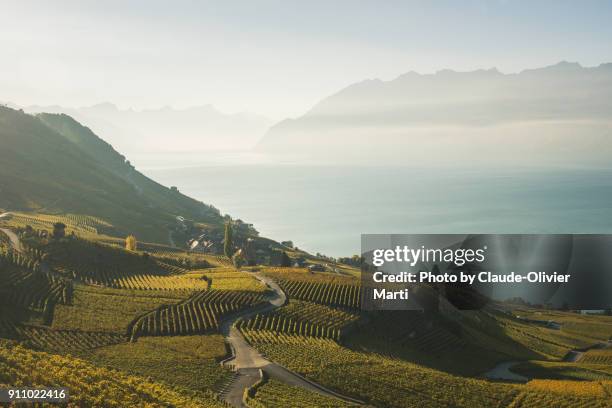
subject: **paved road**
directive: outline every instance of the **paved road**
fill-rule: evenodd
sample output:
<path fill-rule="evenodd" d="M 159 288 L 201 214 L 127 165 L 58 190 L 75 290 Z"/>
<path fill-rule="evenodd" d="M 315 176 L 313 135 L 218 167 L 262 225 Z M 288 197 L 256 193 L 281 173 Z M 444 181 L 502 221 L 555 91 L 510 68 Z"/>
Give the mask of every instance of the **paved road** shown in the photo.
<path fill-rule="evenodd" d="M 255 368 L 244 368 L 237 371 L 238 375 L 231 385 L 228 393 L 225 395 L 224 400 L 232 406 L 237 407 L 243 407 L 244 405 L 242 401 L 244 389 L 249 388 L 255 384 L 260 378 L 259 369 Z"/>
<path fill-rule="evenodd" d="M 7 235 L 11 243 L 11 245 L 16 251 L 20 252 L 22 251 L 22 247 L 19 238 L 14 232 L 9 229 L 5 228 L 0 228 L 0 231 Z M 9 213 L 2 213 L 4 214 L 0 214 L 0 220 L 9 218 L 12 215 Z"/>
<path fill-rule="evenodd" d="M 576 362 L 580 361 L 586 352 L 590 350 L 597 349 L 601 349 L 612 348 L 612 340 L 605 342 L 600 342 L 583 349 L 575 349 L 568 352 L 563 359 L 563 361 L 568 362 Z"/>
<path fill-rule="evenodd" d="M 574 350 L 570 350 L 564 358 L 563 361 L 568 362 L 575 362 L 579 361 L 582 357 L 584 353 L 585 352 Z"/>
<path fill-rule="evenodd" d="M 489 371 L 484 374 L 486 378 L 498 380 L 504 380 L 522 382 L 526 382 L 529 380 L 528 378 L 510 371 L 510 368 L 520 363 L 515 361 L 511 361 L 499 364 Z"/>
<path fill-rule="evenodd" d="M 492 379 L 514 381 L 525 382 L 529 380 L 528 378 L 511 371 L 510 368 L 520 363 L 520 362 L 512 361 L 514 362 L 505 362 L 499 364 L 489 371 L 483 374 L 487 378 Z M 585 352 L 592 349 L 611 348 L 612 346 L 612 341 L 600 342 L 584 349 L 573 349 L 568 352 L 563 359 L 564 362 L 577 362 L 581 360 Z"/>
<path fill-rule="evenodd" d="M 287 300 L 286 295 L 278 285 L 271 279 L 258 274 L 253 275 L 272 290 L 268 303 L 262 306 L 245 311 L 232 317 L 224 322 L 221 327 L 221 331 L 233 349 L 235 357 L 225 362 L 225 366 L 232 368 L 238 373 L 237 377 L 223 394 L 223 399 L 234 407 L 243 407 L 242 398 L 245 389 L 256 383 L 259 379 L 259 369 L 263 370 L 268 376 L 290 385 L 297 386 L 328 397 L 339 398 L 347 401 L 347 405 L 351 405 L 348 401 L 360 402 L 344 397 L 315 383 L 305 379 L 289 370 L 267 359 L 248 343 L 234 324 L 240 318 L 247 318 L 259 313 L 268 312 L 284 305 Z"/>
<path fill-rule="evenodd" d="M 266 304 L 239 313 L 226 320 L 221 327 L 221 331 L 234 350 L 234 358 L 225 362 L 224 365 L 233 368 L 238 374 L 224 395 L 224 400 L 236 407 L 243 407 L 242 399 L 244 390 L 257 382 L 260 378 L 259 369 L 263 370 L 268 376 L 290 385 L 297 386 L 322 395 L 347 401 L 360 402 L 350 398 L 342 396 L 315 383 L 305 379 L 287 369 L 264 358 L 256 349 L 249 345 L 238 329 L 233 324 L 240 318 L 247 318 L 259 313 L 269 312 L 284 305 L 287 300 L 286 295 L 278 285 L 271 279 L 258 274 L 253 275 L 271 290 Z M 18 251 L 22 249 L 20 241 L 17 235 L 9 229 L 0 228 L 8 236 L 14 249 Z M 6 217 L 8 213 L 0 214 L 0 219 Z"/>

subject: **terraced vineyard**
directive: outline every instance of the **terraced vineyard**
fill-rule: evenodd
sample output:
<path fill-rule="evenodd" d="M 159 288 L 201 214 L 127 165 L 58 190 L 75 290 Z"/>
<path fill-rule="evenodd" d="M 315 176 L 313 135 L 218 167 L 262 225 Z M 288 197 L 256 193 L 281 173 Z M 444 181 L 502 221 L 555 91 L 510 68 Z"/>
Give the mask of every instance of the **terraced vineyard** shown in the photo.
<path fill-rule="evenodd" d="M 250 329 L 243 326 L 241 332 L 250 344 L 259 349 L 264 344 L 286 344 L 299 345 L 309 341 L 309 339 L 318 339 L 314 336 L 304 336 L 296 334 L 288 334 L 271 330 L 263 329 Z M 333 342 L 334 340 L 322 337 L 321 340 L 328 340 Z"/>
<path fill-rule="evenodd" d="M 424 314 L 420 311 L 381 311 L 371 318 L 368 326 L 363 329 L 365 336 L 375 336 L 384 341 L 391 347 L 407 348 L 423 352 L 430 356 L 440 356 L 455 352 L 464 348 L 466 342 L 460 337 L 451 331 L 440 321 Z"/>
<path fill-rule="evenodd" d="M 238 271 L 232 267 L 219 267 L 202 271 L 211 282 L 211 288 L 217 290 L 237 290 L 258 292 L 262 292 L 266 290 L 266 287 L 258 280 L 254 276 Z"/>
<path fill-rule="evenodd" d="M 79 239 L 71 239 L 64 242 L 52 242 L 42 248 L 47 254 L 48 261 L 59 270 L 73 278 L 89 284 L 94 284 L 112 287 L 117 279 L 138 275 L 153 275 L 164 276 L 169 274 L 153 260 L 125 250 L 110 247 L 106 245 Z"/>
<path fill-rule="evenodd" d="M 68 278 L 87 284 L 121 289 L 164 290 L 201 290 L 209 287 L 209 282 L 204 274 L 189 274 L 187 270 L 178 266 L 157 261 L 153 258 L 103 244 L 77 239 L 71 239 L 66 242 L 50 244 L 38 250 L 47 253 L 46 258 L 60 274 Z"/>
<path fill-rule="evenodd" d="M 308 391 L 317 386 L 287 372 L 283 367 L 325 388 L 375 408 L 612 408 L 612 348 L 603 348 L 612 337 L 612 316 L 594 316 L 533 306 L 518 297 L 515 304 L 492 301 L 479 310 L 457 310 L 442 296 L 444 292 L 455 301 L 467 302 L 473 294 L 443 285 L 417 285 L 411 293 L 413 311 L 370 311 L 361 309 L 361 299 L 369 295 L 361 285 L 361 256 L 339 259 L 306 253 L 288 241 L 279 243 L 260 236 L 252 226 L 141 175 L 124 157 L 90 131 L 64 115 L 41 114 L 36 117 L 0 105 L 0 206 L 0 225 L 17 233 L 0 233 L 0 390 L 8 386 L 68 387 L 71 400 L 61 407 L 227 407 L 215 400 L 221 397 L 239 407 L 244 396 L 251 408 L 347 407 L 351 404 Z M 251 263 L 309 264 L 312 268 L 251 265 L 236 269 L 227 254 L 239 252 Z M 259 367 L 273 377 L 244 393 L 243 387 Z M 492 372 L 512 380 L 512 372 L 533 380 L 525 384 L 488 379 Z M 588 350 L 579 361 L 565 361 L 564 356 L 572 349 Z M 30 208 L 30 212 L 5 213 L 6 208 Z M 42 207 L 65 215 L 36 214 Z M 237 328 L 224 329 L 239 316 Z M 199 241 L 192 252 L 184 244 Z M 278 294 L 276 281 L 288 296 Z M 102 218 L 68 213 L 92 213 Z M 590 77 L 601 70 L 593 66 Z M 205 248 L 217 254 L 200 253 Z"/>
<path fill-rule="evenodd" d="M 354 284 L 345 284 L 321 283 L 292 280 L 277 280 L 278 284 L 287 294 L 291 298 L 337 307 L 345 308 L 353 310 L 359 310 L 361 299 L 361 287 Z"/>
<path fill-rule="evenodd" d="M 606 408 L 610 407 L 610 396 L 607 391 L 612 384 L 612 381 L 569 381 L 547 380 L 532 380 L 524 388 L 513 401 L 508 408 L 523 408 L 552 407 L 570 408 L 579 407 Z"/>
<path fill-rule="evenodd" d="M 601 364 L 612 365 L 612 348 L 607 348 L 605 349 L 593 349 L 586 352 L 580 360 L 581 363 L 590 364 Z"/>
<path fill-rule="evenodd" d="M 95 406 L 118 407 L 132 406 L 163 407 L 224 407 L 212 398 L 208 399 L 194 396 L 161 383 L 155 383 L 145 378 L 125 374 L 119 371 L 98 367 L 79 359 L 34 351 L 0 340 L 0 387 L 12 386 L 47 387 L 69 387 L 71 406 Z"/>
<path fill-rule="evenodd" d="M 184 268 L 195 269 L 200 269 L 218 266 L 217 262 L 211 260 L 211 255 L 202 254 L 197 252 L 193 252 L 178 248 L 158 244 L 144 243 L 139 243 L 138 250 L 149 254 L 157 260 L 164 263 Z M 123 244 L 121 241 L 117 244 L 120 246 Z"/>
<path fill-rule="evenodd" d="M 50 319 L 55 304 L 69 304 L 72 294 L 72 284 L 69 280 L 59 277 L 50 271 L 43 271 L 40 264 L 13 251 L 0 253 L 0 274 L 3 284 L 0 290 L 0 301 L 10 305 L 15 305 L 46 314 L 46 319 Z"/>
<path fill-rule="evenodd" d="M 542 392 L 538 393 L 526 391 L 519 394 L 507 408 L 539 408 L 543 407 L 566 408 L 609 408 L 610 406 L 606 398 L 588 397 L 583 397 L 564 394 L 544 393 Z"/>
<path fill-rule="evenodd" d="M 144 251 L 156 256 L 165 257 L 175 257 L 181 255 L 185 253 L 182 249 L 175 247 L 168 246 L 159 244 L 149 243 L 139 243 L 139 250 Z M 122 241 L 121 241 L 116 242 L 121 245 Z"/>
<path fill-rule="evenodd" d="M 9 318 L 9 312 L 0 306 L 0 338 L 9 339 L 18 339 L 19 335 L 16 329 L 15 323 Z"/>
<path fill-rule="evenodd" d="M 527 385 L 527 389 L 551 392 L 568 395 L 594 397 L 606 397 L 606 391 L 604 384 L 608 386 L 612 385 L 612 381 L 570 381 L 548 380 L 543 380 L 539 379 L 530 381 Z"/>
<path fill-rule="evenodd" d="M 529 309 L 525 307 L 512 310 L 513 315 L 528 319 L 544 321 L 553 321 L 559 323 L 563 334 L 585 338 L 590 344 L 600 341 L 606 341 L 612 338 L 612 316 L 602 315 L 586 315 L 562 311 Z"/>
<path fill-rule="evenodd" d="M 580 362 L 548 361 L 541 361 L 533 360 L 531 361 L 523 362 L 513 366 L 511 371 L 529 378 L 545 379 L 586 381 L 612 380 L 612 364 L 597 364 Z"/>
<path fill-rule="evenodd" d="M 273 313 L 262 315 L 258 314 L 254 317 L 246 321 L 239 321 L 237 327 L 244 331 L 262 330 L 296 335 L 329 338 L 339 341 L 344 334 L 348 326 L 356 322 L 360 317 L 356 314 L 312 303 L 292 300 L 288 305 L 279 309 Z"/>
<path fill-rule="evenodd" d="M 10 248 L 10 240 L 6 234 L 4 232 L 0 231 L 0 250 L 6 250 Z"/>
<path fill-rule="evenodd" d="M 172 275 L 178 275 L 183 274 L 189 272 L 189 269 L 187 269 L 181 266 L 173 265 L 175 264 L 170 264 L 157 260 L 156 263 L 157 265 L 167 272 Z"/>
<path fill-rule="evenodd" d="M 79 355 L 91 362 L 103 366 L 121 370 L 127 373 L 159 381 L 172 386 L 181 387 L 205 396 L 212 391 L 216 391 L 232 377 L 232 372 L 221 367 L 218 361 L 226 356 L 227 351 L 224 342 L 223 336 L 217 334 L 199 335 L 188 336 L 143 337 L 134 342 L 126 342 L 106 347 L 89 350 Z"/>
<path fill-rule="evenodd" d="M 269 380 L 265 383 L 257 388 L 254 398 L 249 403 L 250 408 L 284 407 L 303 408 L 340 408 L 358 406 L 337 399 L 326 397 L 316 393 L 307 391 L 298 387 L 288 385 L 276 380 Z"/>
<path fill-rule="evenodd" d="M 185 250 L 177 247 L 173 247 L 165 245 L 149 243 L 139 243 L 139 250 L 150 254 L 157 259 L 170 263 L 177 264 L 183 264 L 187 262 L 194 268 L 225 267 L 233 267 L 232 261 L 224 255 L 208 253 L 203 253 Z M 115 245 L 121 246 L 123 242 L 114 240 L 111 242 Z"/>
<path fill-rule="evenodd" d="M 205 254 L 207 255 L 202 255 L 212 266 L 221 267 L 233 267 L 233 264 L 231 260 L 227 257 L 223 255 Z"/>
<path fill-rule="evenodd" d="M 226 315 L 240 310 L 245 307 L 255 306 L 264 300 L 260 294 L 243 291 L 225 291 L 209 290 L 199 292 L 183 302 L 171 305 L 165 305 L 136 319 L 128 328 L 128 335 L 133 339 L 142 336 L 181 335 L 203 333 L 218 330 L 221 321 Z"/>
<path fill-rule="evenodd" d="M 85 285 L 75 285 L 72 303 L 70 306 L 56 305 L 52 326 L 54 329 L 116 332 L 125 336 L 127 327 L 135 318 L 164 305 L 173 304 L 183 301 L 190 296 L 189 292 L 177 290 L 169 291 L 116 289 Z"/>
<path fill-rule="evenodd" d="M 267 331 L 246 331 L 249 341 L 270 358 L 330 388 L 363 399 L 376 406 L 405 408 L 416 406 L 439 407 L 534 407 L 591 407 L 600 408 L 609 407 L 609 397 L 610 381 L 532 381 L 527 386 L 495 383 L 480 380 L 454 376 L 403 361 L 374 354 L 353 351 L 342 347 L 332 340 L 288 335 Z"/>
<path fill-rule="evenodd" d="M 566 355 L 569 350 L 578 348 L 584 348 L 593 344 L 593 340 L 585 336 L 585 333 L 581 333 L 565 332 L 561 330 L 555 330 L 535 324 L 499 314 L 496 314 L 495 317 L 499 325 L 503 328 L 505 335 L 528 348 L 541 354 L 541 356 L 548 358 L 561 358 Z"/>
<path fill-rule="evenodd" d="M 194 291 L 207 289 L 211 284 L 205 275 L 200 273 L 186 273 L 182 275 L 176 275 L 164 276 L 144 274 L 125 277 L 117 277 L 111 280 L 112 284 L 106 285 L 113 288 L 122 289 L 149 290 L 187 290 Z"/>
<path fill-rule="evenodd" d="M 19 337 L 24 340 L 26 344 L 36 349 L 47 351 L 66 352 L 77 352 L 125 342 L 126 340 L 125 336 L 116 333 L 98 332 L 89 332 L 77 330 L 55 330 L 42 326 L 17 326 L 15 329 Z"/>
<path fill-rule="evenodd" d="M 359 279 L 353 275 L 341 274 L 333 272 L 311 272 L 308 268 L 300 267 L 267 267 L 262 268 L 262 272 L 266 275 L 278 280 L 292 280 L 316 283 L 324 283 L 346 285 L 355 285 L 359 283 Z"/>
<path fill-rule="evenodd" d="M 517 387 L 512 385 L 490 383 L 482 380 L 457 377 L 403 361 L 369 353 L 356 352 L 340 346 L 334 340 L 280 334 L 263 331 L 248 332 L 249 341 L 271 359 L 323 385 L 343 393 L 366 401 L 376 406 L 385 407 L 412 407 L 416 406 L 439 407 L 497 407 L 502 405 Z"/>
<path fill-rule="evenodd" d="M 66 225 L 66 230 L 69 234 L 73 232 L 82 235 L 94 235 L 114 229 L 111 224 L 99 218 L 90 216 L 73 214 L 59 215 L 21 213 L 20 213 L 12 213 L 8 221 L 11 226 L 19 228 L 24 228 L 30 225 L 33 229 L 52 231 L 54 223 L 62 223 Z"/>

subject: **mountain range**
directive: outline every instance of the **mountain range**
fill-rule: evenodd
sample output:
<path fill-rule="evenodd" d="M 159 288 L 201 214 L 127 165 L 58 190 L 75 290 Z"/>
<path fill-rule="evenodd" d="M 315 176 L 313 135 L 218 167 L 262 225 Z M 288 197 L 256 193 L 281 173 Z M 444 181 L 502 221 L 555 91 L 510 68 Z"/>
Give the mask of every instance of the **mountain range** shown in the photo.
<path fill-rule="evenodd" d="M 64 113 L 87 125 L 98 135 L 136 162 L 157 165 L 174 162 L 200 164 L 206 162 L 210 152 L 222 150 L 253 150 L 272 161 L 351 164 L 361 163 L 430 166 L 485 165 L 591 167 L 607 167 L 612 148 L 612 63 L 586 68 L 577 63 L 561 62 L 555 65 L 505 75 L 495 69 L 460 72 L 444 70 L 431 74 L 409 72 L 389 81 L 374 79 L 353 84 L 322 100 L 300 117 L 275 123 L 263 117 L 245 113 L 229 115 L 220 112 L 210 105 L 185 109 L 164 108 L 144 110 L 120 109 L 109 103 L 79 108 L 55 106 L 31 106 L 23 108 L 28 113 Z"/>
<path fill-rule="evenodd" d="M 324 99 L 301 117 L 282 121 L 271 128 L 256 147 L 259 152 L 322 162 L 371 162 L 405 164 L 520 164 L 535 165 L 607 166 L 612 148 L 612 63 L 589 68 L 574 63 L 562 62 L 553 66 L 528 70 L 515 74 L 503 74 L 495 69 L 460 72 L 445 70 L 426 75 L 410 72 L 390 81 L 368 80 L 351 85 Z"/>
<path fill-rule="evenodd" d="M 248 150 L 255 145 L 273 122 L 265 117 L 247 113 L 226 114 L 209 105 L 180 109 L 168 107 L 141 110 L 121 109 L 110 103 L 102 103 L 93 106 L 74 108 L 58 106 L 27 106 L 22 109 L 29 113 L 63 113 L 90 127 L 95 133 L 134 160 L 146 159 L 148 155 L 164 154 L 177 155 L 186 153 L 193 154 L 205 154 L 210 151 L 227 150 Z M 14 105 L 9 105 L 15 108 L 22 108 Z"/>

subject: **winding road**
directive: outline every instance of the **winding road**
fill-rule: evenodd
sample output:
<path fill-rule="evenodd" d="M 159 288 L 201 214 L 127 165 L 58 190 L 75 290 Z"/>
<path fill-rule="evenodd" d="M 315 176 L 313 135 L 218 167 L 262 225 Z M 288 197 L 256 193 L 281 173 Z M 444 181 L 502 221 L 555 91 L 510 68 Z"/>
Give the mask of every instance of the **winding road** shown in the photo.
<path fill-rule="evenodd" d="M 0 232 L 1 230 L 9 239 L 11 243 L 11 245 L 16 251 L 21 252 L 22 250 L 21 243 L 18 236 L 12 231 L 10 229 L 4 228 L 0 228 Z M 0 214 L 0 220 L 7 219 L 11 217 L 11 213 L 4 213 Z"/>
<path fill-rule="evenodd" d="M 521 361 L 510 361 L 500 363 L 490 370 L 483 374 L 483 376 L 489 379 L 522 382 L 526 382 L 530 379 L 512 371 L 511 368 L 516 365 L 522 363 Z M 585 352 L 592 349 L 608 348 L 612 347 L 612 341 L 604 342 L 597 343 L 589 347 L 582 349 L 574 349 L 569 351 L 562 360 L 562 362 L 579 362 L 582 358 Z"/>
<path fill-rule="evenodd" d="M 247 318 L 259 313 L 269 312 L 284 305 L 287 301 L 287 297 L 280 287 L 271 279 L 255 272 L 254 276 L 265 285 L 271 289 L 271 293 L 267 299 L 267 304 L 247 310 L 233 316 L 224 322 L 221 327 L 221 331 L 233 350 L 233 358 L 224 361 L 223 365 L 234 370 L 237 374 L 229 386 L 222 394 L 224 401 L 235 407 L 244 407 L 242 400 L 243 394 L 245 389 L 254 385 L 260 379 L 259 368 L 269 377 L 280 381 L 286 384 L 299 387 L 325 396 L 343 400 L 349 405 L 363 405 L 362 401 L 341 395 L 309 380 L 291 371 L 286 368 L 267 359 L 248 343 L 241 333 L 234 325 L 240 318 Z"/>
<path fill-rule="evenodd" d="M 577 362 L 583 357 L 584 351 L 572 350 L 564 357 L 563 361 L 568 362 Z"/>
<path fill-rule="evenodd" d="M 260 379 L 260 368 L 270 378 L 276 379 L 290 385 L 299 387 L 328 397 L 335 398 L 345 401 L 349 405 L 363 405 L 362 401 L 341 395 L 309 380 L 267 359 L 248 343 L 241 333 L 234 325 L 240 318 L 247 318 L 259 313 L 269 312 L 284 305 L 287 301 L 287 297 L 280 287 L 271 279 L 255 272 L 254 276 L 261 282 L 270 289 L 267 299 L 267 303 L 241 312 L 234 315 L 222 323 L 221 332 L 233 350 L 233 356 L 223 362 L 223 365 L 235 371 L 236 375 L 227 389 L 222 394 L 223 399 L 234 407 L 244 407 L 242 400 L 244 390 L 253 385 Z M 3 233 L 7 235 L 14 249 L 21 252 L 22 248 L 19 238 L 14 232 L 6 228 L 0 228 Z M 10 213 L 0 214 L 0 220 L 10 217 Z"/>
<path fill-rule="evenodd" d="M 483 374 L 486 378 L 494 380 L 501 380 L 521 382 L 525 382 L 529 381 L 529 378 L 513 372 L 509 369 L 521 362 L 511 361 L 509 362 L 504 362 L 497 365 L 494 368 Z"/>

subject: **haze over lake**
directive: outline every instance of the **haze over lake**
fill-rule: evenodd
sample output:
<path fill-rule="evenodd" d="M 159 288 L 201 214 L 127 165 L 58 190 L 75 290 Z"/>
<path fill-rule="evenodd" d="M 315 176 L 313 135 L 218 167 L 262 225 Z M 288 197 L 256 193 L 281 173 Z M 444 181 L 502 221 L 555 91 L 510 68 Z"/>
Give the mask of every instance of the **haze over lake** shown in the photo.
<path fill-rule="evenodd" d="M 300 248 L 333 256 L 348 256 L 359 252 L 361 233 L 608 233 L 612 228 L 612 170 L 520 170 L 475 168 L 471 170 L 419 169 L 403 167 L 317 166 L 257 164 L 233 165 L 206 165 L 189 167 L 145 168 L 144 172 L 165 185 L 176 185 L 184 193 L 216 206 L 223 212 L 254 224 L 262 235 L 277 240 L 291 240 Z"/>

